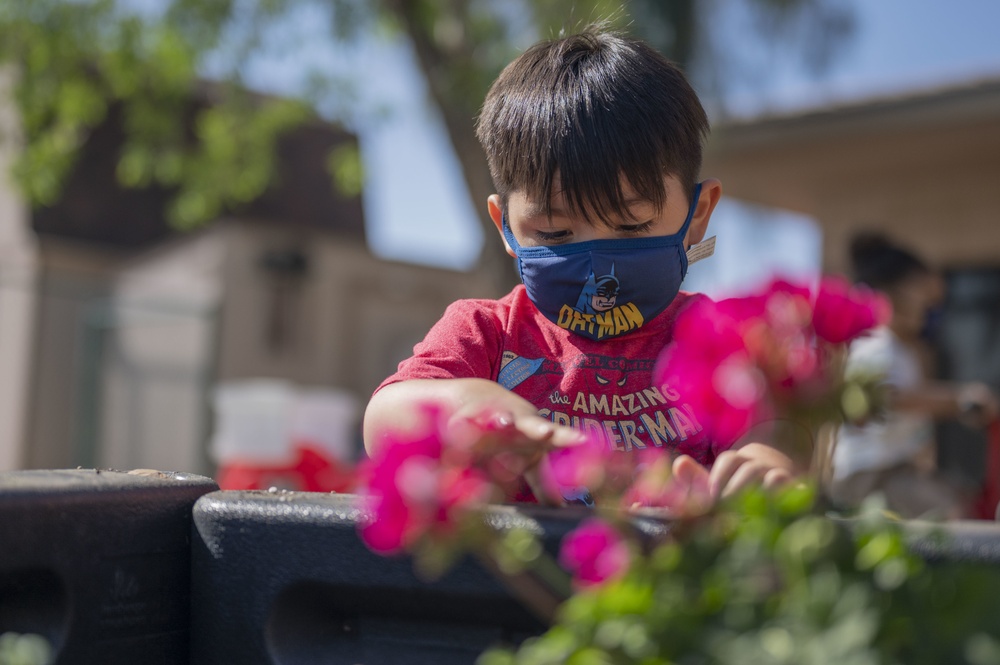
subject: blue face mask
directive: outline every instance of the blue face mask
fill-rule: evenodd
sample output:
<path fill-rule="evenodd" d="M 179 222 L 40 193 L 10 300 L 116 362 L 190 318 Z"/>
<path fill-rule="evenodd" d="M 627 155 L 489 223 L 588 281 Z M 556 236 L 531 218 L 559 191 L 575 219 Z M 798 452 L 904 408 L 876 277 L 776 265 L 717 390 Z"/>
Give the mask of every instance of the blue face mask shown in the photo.
<path fill-rule="evenodd" d="M 593 340 L 604 340 L 634 331 L 666 309 L 676 296 L 687 271 L 688 261 L 684 246 L 684 239 L 696 208 L 701 188 L 700 183 L 695 189 L 686 219 L 678 232 L 668 236 L 598 240 L 552 246 L 520 247 L 504 216 L 503 229 L 506 240 L 517 256 L 519 273 L 530 299 L 546 317 L 560 327 Z"/>

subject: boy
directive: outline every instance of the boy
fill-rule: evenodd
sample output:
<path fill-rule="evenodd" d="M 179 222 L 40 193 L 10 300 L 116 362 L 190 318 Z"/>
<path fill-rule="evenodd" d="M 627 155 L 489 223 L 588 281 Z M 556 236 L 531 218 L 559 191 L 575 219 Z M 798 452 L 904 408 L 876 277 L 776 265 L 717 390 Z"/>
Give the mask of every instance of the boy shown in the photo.
<path fill-rule="evenodd" d="M 453 303 L 407 361 L 376 390 L 365 413 L 364 436 L 369 453 L 379 446 L 379 433 L 413 419 L 415 403 L 430 400 L 452 407 L 457 418 L 490 414 L 542 448 L 579 444 L 585 431 L 599 433 L 617 451 L 664 447 L 676 454 L 675 472 L 687 474 L 696 463 L 711 468 L 710 482 L 714 495 L 726 495 L 754 482 L 772 486 L 787 481 L 795 470 L 791 459 L 772 446 L 749 441 L 724 451 L 705 438 L 696 415 L 670 386 L 651 386 L 652 369 L 659 353 L 670 340 L 676 314 L 698 296 L 678 291 L 688 265 L 686 250 L 701 241 L 722 189 L 717 179 L 697 182 L 708 121 L 696 94 L 678 69 L 646 44 L 592 28 L 583 33 L 534 45 L 505 68 L 488 92 L 477 126 L 497 191 L 486 203 L 508 253 L 517 260 L 523 283 L 501 300 L 467 300 Z"/>

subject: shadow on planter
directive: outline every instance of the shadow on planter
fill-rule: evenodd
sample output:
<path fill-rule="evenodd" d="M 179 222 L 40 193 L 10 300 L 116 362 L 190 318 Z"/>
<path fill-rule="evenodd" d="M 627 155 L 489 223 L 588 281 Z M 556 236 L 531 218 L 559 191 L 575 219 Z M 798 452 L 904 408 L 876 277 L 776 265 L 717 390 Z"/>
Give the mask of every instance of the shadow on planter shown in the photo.
<path fill-rule="evenodd" d="M 69 621 L 69 602 L 66 588 L 61 578 L 51 570 L 43 568 L 28 567 L 0 572 L 0 634 L 9 631 L 17 633 L 42 635 L 53 648 L 64 643 Z"/>

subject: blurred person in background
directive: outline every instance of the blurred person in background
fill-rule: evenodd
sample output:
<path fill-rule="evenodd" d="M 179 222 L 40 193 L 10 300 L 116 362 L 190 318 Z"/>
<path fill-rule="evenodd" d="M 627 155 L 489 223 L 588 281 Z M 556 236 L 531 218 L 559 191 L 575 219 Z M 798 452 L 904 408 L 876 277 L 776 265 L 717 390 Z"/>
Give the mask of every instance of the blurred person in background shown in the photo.
<path fill-rule="evenodd" d="M 936 467 L 935 420 L 956 419 L 980 428 L 998 416 L 998 398 L 987 385 L 978 382 L 960 383 L 933 380 L 933 350 L 927 339 L 943 303 L 945 288 L 942 276 L 916 255 L 879 234 L 867 233 L 856 236 L 851 242 L 850 255 L 855 280 L 885 293 L 894 308 L 890 322 L 851 344 L 846 372 L 876 372 L 882 375 L 889 389 L 888 410 L 883 416 L 859 425 L 844 425 L 838 433 L 833 458 L 834 469 L 829 497 L 841 508 L 855 508 L 869 495 L 882 494 L 888 509 L 907 519 L 919 517 L 954 519 L 970 516 L 971 502 Z"/>

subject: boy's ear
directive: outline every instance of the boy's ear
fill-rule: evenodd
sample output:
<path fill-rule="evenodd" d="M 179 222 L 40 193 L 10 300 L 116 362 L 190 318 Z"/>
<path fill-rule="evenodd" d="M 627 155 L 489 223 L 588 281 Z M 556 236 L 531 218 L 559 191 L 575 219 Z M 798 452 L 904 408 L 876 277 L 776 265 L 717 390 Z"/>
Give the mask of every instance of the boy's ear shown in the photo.
<path fill-rule="evenodd" d="M 501 204 L 501 200 L 498 194 L 493 194 L 488 197 L 488 212 L 500 235 L 507 253 L 509 255 L 516 258 L 516 254 L 507 241 L 503 231 L 503 213 Z"/>
<path fill-rule="evenodd" d="M 719 201 L 722 193 L 721 180 L 710 178 L 703 181 L 698 202 L 685 238 L 685 249 L 704 240 L 711 215 Z"/>

